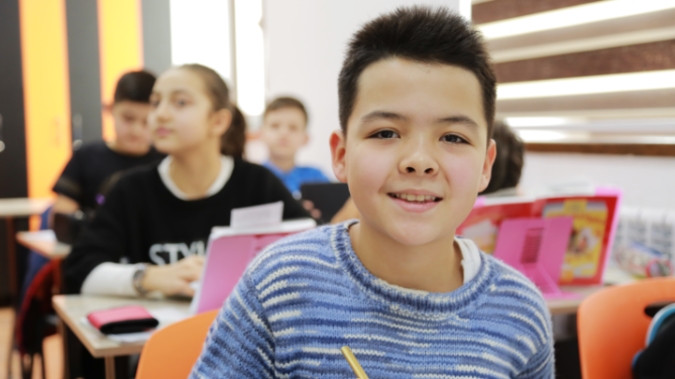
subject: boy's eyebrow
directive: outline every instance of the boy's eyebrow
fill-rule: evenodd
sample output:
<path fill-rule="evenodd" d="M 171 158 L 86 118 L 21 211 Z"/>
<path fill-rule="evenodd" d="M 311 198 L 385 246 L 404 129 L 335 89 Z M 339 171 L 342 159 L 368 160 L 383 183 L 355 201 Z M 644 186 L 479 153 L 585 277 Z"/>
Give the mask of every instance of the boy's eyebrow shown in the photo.
<path fill-rule="evenodd" d="M 468 117 L 463 115 L 456 115 L 454 116 L 446 117 L 436 120 L 436 123 L 449 124 L 467 124 L 470 126 L 476 126 L 477 128 L 478 124 L 475 121 Z"/>
<path fill-rule="evenodd" d="M 392 120 L 407 121 L 408 118 L 400 114 L 392 112 L 382 111 L 373 111 L 362 117 L 361 120 L 363 123 L 371 121 L 378 119 L 387 119 Z"/>

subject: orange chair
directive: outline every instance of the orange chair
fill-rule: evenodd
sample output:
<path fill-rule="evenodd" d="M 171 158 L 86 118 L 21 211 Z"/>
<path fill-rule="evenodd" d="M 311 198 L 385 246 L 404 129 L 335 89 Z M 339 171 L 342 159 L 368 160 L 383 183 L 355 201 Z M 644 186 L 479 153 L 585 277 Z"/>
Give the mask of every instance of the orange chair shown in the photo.
<path fill-rule="evenodd" d="M 213 310 L 192 317 L 161 329 L 154 333 L 144 346 L 141 354 L 136 376 L 137 379 L 152 379 L 159 378 L 166 379 L 177 378 L 184 379 L 188 377 L 200 354 L 210 326 L 216 317 L 219 310 Z"/>
<path fill-rule="evenodd" d="M 631 365 L 634 355 L 645 346 L 646 332 L 652 319 L 643 312 L 647 305 L 664 301 L 675 301 L 675 278 L 658 278 L 644 280 L 630 284 L 607 288 L 590 296 L 581 303 L 578 312 L 578 335 L 582 378 L 587 379 L 632 379 Z"/>

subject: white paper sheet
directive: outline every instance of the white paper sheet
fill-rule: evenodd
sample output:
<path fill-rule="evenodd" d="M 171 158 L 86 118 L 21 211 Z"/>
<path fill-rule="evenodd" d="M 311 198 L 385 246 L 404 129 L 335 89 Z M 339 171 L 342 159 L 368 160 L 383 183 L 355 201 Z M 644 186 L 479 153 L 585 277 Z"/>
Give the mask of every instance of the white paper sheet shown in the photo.
<path fill-rule="evenodd" d="M 283 208 L 283 201 L 250 207 L 233 209 L 231 212 L 230 226 L 234 229 L 245 229 L 253 227 L 259 227 L 277 225 L 282 222 Z"/>

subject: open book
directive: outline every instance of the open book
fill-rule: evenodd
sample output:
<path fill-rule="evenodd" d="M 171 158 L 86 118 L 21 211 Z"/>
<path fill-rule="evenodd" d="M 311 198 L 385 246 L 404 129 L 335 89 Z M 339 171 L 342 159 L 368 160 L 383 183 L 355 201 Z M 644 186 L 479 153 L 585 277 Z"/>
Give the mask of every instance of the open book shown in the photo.
<path fill-rule="evenodd" d="M 558 195 L 551 197 L 509 197 L 489 199 L 479 198 L 471 213 L 457 230 L 457 234 L 472 239 L 482 251 L 491 254 L 496 250 L 501 226 L 504 220 L 519 218 L 538 218 L 571 217 L 573 221 L 559 280 L 559 284 L 597 284 L 601 283 L 606 261 L 611 249 L 618 221 L 618 209 L 622 193 L 618 189 L 596 188 L 593 193 L 574 195 Z"/>

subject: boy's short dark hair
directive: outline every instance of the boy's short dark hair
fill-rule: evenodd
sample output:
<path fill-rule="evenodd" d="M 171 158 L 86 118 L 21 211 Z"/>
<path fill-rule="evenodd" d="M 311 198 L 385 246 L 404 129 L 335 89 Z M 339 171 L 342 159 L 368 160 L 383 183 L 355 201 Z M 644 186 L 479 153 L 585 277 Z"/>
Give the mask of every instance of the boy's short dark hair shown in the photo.
<path fill-rule="evenodd" d="M 143 103 L 149 103 L 149 100 L 156 78 L 153 74 L 147 71 L 142 70 L 140 71 L 134 71 L 126 73 L 118 80 L 114 95 L 114 103 L 118 103 L 123 101 L 127 101 Z"/>
<path fill-rule="evenodd" d="M 466 20 L 444 8 L 434 9 L 427 7 L 415 6 L 413 7 L 402 7 L 389 14 L 385 14 L 365 24 L 351 39 L 338 81 L 339 113 L 341 129 L 346 133 L 348 119 L 352 112 L 357 95 L 359 77 L 368 66 L 378 61 L 390 58 L 402 58 L 424 63 L 437 63 L 457 66 L 472 72 L 480 83 L 483 101 L 484 116 L 488 126 L 488 141 L 491 134 L 495 110 L 496 87 L 496 79 L 489 62 L 489 56 L 484 47 L 481 35 Z"/>
<path fill-rule="evenodd" d="M 280 109 L 285 108 L 295 108 L 301 111 L 304 116 L 306 125 L 308 122 L 308 114 L 304 105 L 301 101 L 293 97 L 285 96 L 287 97 L 277 97 L 266 106 L 263 116 L 263 118 L 267 116 L 270 112 Z"/>

